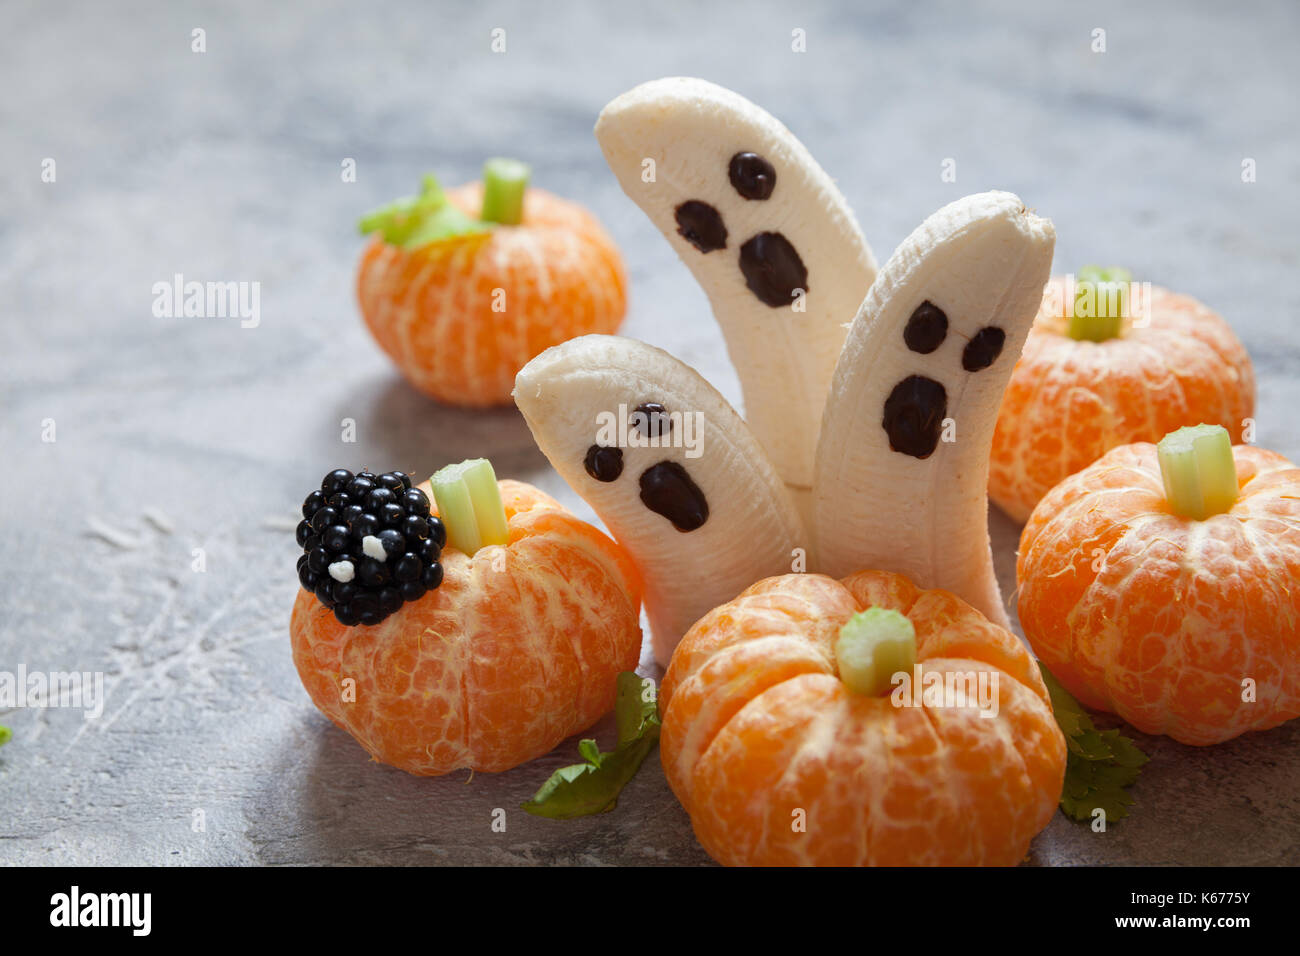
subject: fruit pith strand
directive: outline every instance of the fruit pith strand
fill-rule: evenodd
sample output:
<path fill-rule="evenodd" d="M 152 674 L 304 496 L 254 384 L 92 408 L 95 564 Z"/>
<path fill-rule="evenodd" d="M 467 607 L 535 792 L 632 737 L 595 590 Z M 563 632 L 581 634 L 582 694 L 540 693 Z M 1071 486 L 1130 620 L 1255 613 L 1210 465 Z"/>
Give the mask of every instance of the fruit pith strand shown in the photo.
<path fill-rule="evenodd" d="M 300 584 L 333 611 L 341 625 L 376 625 L 408 601 L 414 601 L 441 584 L 443 573 L 439 558 L 447 536 L 440 518 L 430 515 L 430 502 L 422 490 L 413 487 L 409 476 L 401 472 L 377 474 L 336 469 L 325 476 L 319 489 L 307 495 L 302 507 L 303 521 L 297 526 L 297 540 L 304 552 L 297 565 Z"/>

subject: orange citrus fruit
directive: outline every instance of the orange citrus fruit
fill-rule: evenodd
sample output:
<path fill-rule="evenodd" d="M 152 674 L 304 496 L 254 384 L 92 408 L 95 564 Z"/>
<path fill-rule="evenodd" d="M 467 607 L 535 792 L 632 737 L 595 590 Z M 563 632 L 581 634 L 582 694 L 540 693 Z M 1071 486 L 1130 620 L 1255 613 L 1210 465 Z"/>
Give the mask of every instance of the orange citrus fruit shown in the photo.
<path fill-rule="evenodd" d="M 509 529 L 509 544 L 484 546 L 471 558 L 449 546 L 442 550 L 443 584 L 371 627 L 344 626 L 309 592 L 300 589 L 293 610 L 291 629 L 294 663 L 314 704 L 379 760 L 417 775 L 437 775 L 464 768 L 493 772 L 506 770 L 550 751 L 565 738 L 590 726 L 615 704 L 617 673 L 637 667 L 641 644 L 639 621 L 641 585 L 633 564 L 617 544 L 538 489 L 519 481 L 499 481 Z M 428 482 L 419 486 L 433 499 Z"/>
<path fill-rule="evenodd" d="M 1064 278 L 1056 277 L 1049 283 L 1039 312 L 1003 398 L 993 440 L 989 468 L 989 496 L 1012 519 L 1023 522 L 1048 490 L 1116 446 L 1139 441 L 1156 441 L 1181 426 L 1203 423 L 1223 425 L 1236 443 L 1242 440 L 1243 420 L 1253 415 L 1255 388 L 1252 365 L 1243 345 L 1221 317 L 1193 298 L 1152 285 L 1147 314 L 1137 320 L 1125 318 L 1120 336 L 1099 342 L 1075 340 L 1068 335 Z"/>
<path fill-rule="evenodd" d="M 527 189 L 522 221 L 518 226 L 497 225 L 487 234 L 456 237 L 409 250 L 376 238 L 364 249 L 356 279 L 361 315 L 378 343 L 412 385 L 443 403 L 465 406 L 509 405 L 516 373 L 532 358 L 549 347 L 585 333 L 614 333 L 626 312 L 626 273 L 619 251 L 599 223 L 583 207 L 537 188 Z M 469 216 L 477 215 L 482 203 L 482 184 L 475 182 L 446 192 L 449 200 Z"/>
<path fill-rule="evenodd" d="M 1278 454 L 1246 445 L 1233 448 L 1240 497 L 1229 511 L 1198 522 L 1173 513 L 1167 502 L 1155 444 L 1137 443 L 1119 447 L 1055 487 L 1036 507 L 1022 533 L 1017 566 L 1019 617 L 1034 650 L 1063 685 L 1085 706 L 1115 713 L 1139 730 L 1196 745 L 1214 744 L 1252 730 L 1265 730 L 1300 714 L 1300 470 Z"/>
<path fill-rule="evenodd" d="M 728 865 L 958 865 L 1018 863 L 1057 807 L 1064 779 L 1066 748 L 1036 664 L 1018 639 L 946 590 L 920 590 L 899 574 L 863 570 L 839 582 L 815 573 L 766 578 L 696 622 L 676 649 L 660 690 L 662 759 L 669 784 L 689 814 L 698 840 L 715 859 Z M 867 606 L 898 610 L 914 625 L 918 665 L 928 673 L 956 677 L 983 671 L 990 686 L 996 673 L 996 715 L 988 718 L 972 707 L 896 706 L 892 698 L 854 694 L 838 676 L 834 648 L 839 628 Z"/>

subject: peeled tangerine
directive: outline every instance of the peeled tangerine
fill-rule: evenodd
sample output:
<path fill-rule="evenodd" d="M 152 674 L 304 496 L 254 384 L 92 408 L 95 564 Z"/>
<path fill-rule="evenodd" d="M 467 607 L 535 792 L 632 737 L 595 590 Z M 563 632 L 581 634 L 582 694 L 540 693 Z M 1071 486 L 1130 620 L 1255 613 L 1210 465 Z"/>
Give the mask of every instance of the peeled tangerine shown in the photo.
<path fill-rule="evenodd" d="M 1197 300 L 1159 287 L 1132 283 L 1122 270 L 1092 270 L 1093 274 L 1120 275 L 1117 289 L 1133 289 L 1126 305 L 1117 310 L 1120 300 L 1096 296 L 1096 304 L 1084 311 L 1074 308 L 1079 292 L 1072 296 L 1064 276 L 1049 282 L 1035 321 L 1003 397 L 992 442 L 988 486 L 989 498 L 1013 519 L 1022 523 L 1050 488 L 1119 445 L 1142 441 L 1155 442 L 1170 430 L 1189 423 L 1203 422 L 1225 426 L 1235 441 L 1242 440 L 1246 419 L 1253 415 L 1255 392 L 1253 369 L 1245 349 L 1226 321 Z M 1085 270 L 1080 270 L 1080 287 L 1090 281 Z M 1078 310 L 1103 315 L 1078 316 Z"/>
<path fill-rule="evenodd" d="M 496 160 L 487 164 L 483 183 L 471 183 L 444 193 L 430 176 L 421 195 L 376 212 L 363 220 L 362 231 L 376 234 L 363 253 L 357 273 L 357 293 L 362 315 L 375 340 L 413 386 L 445 404 L 476 407 L 509 404 L 516 373 L 537 353 L 578 334 L 616 331 L 626 312 L 626 274 L 619 250 L 595 218 L 578 204 L 537 188 L 527 188 L 527 168 L 518 163 Z"/>
<path fill-rule="evenodd" d="M 1165 734 L 1187 745 L 1216 744 L 1249 731 L 1264 730 L 1300 715 L 1300 470 L 1278 454 L 1248 446 L 1230 447 L 1226 430 L 1206 427 L 1173 432 L 1159 446 L 1145 442 L 1121 446 L 1056 486 L 1035 508 L 1022 534 L 1018 559 L 1019 617 L 1034 650 L 1066 688 L 1086 707 L 1113 712 L 1144 733 Z"/>
<path fill-rule="evenodd" d="M 668 782 L 689 814 L 698 840 L 715 859 L 729 865 L 1015 865 L 1055 811 L 1064 780 L 1066 746 L 1036 664 L 1017 638 L 947 591 L 919 589 L 899 574 L 862 570 L 840 581 L 813 573 L 766 578 L 698 621 L 678 646 L 661 687 L 661 754 Z M 916 688 L 898 698 L 863 683 L 860 646 L 847 655 L 843 645 L 873 629 L 888 654 L 876 653 L 875 664 L 913 659 L 921 673 L 971 691 L 963 707 L 954 699 L 929 700 Z M 988 692 L 983 708 L 970 699 L 981 682 Z M 915 645 L 899 655 L 899 640 L 910 633 Z"/>
<path fill-rule="evenodd" d="M 457 547 L 456 528 L 448 521 L 449 539 L 440 559 L 445 573 L 440 586 L 370 627 L 344 626 L 310 591 L 299 591 L 291 623 L 294 661 L 311 699 L 334 723 L 354 737 L 376 759 L 417 775 L 438 775 L 462 768 L 502 772 L 550 751 L 566 737 L 588 727 L 614 706 L 618 673 L 636 668 L 641 644 L 639 617 L 641 587 L 636 571 L 620 547 L 539 490 L 519 481 L 498 482 L 506 520 L 504 544 L 483 544 L 470 556 Z"/>

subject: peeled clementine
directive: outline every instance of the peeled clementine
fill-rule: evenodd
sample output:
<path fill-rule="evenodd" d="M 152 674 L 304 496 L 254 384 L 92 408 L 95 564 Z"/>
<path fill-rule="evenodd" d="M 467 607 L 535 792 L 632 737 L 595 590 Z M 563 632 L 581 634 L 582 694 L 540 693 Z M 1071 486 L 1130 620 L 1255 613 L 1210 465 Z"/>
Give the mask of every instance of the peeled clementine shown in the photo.
<path fill-rule="evenodd" d="M 316 706 L 380 761 L 418 775 L 437 775 L 460 769 L 504 771 L 550 751 L 566 737 L 590 726 L 614 705 L 618 672 L 636 668 L 641 648 L 639 617 L 641 586 L 634 566 L 618 545 L 539 490 L 520 481 L 499 481 L 509 529 L 509 544 L 484 546 L 470 558 L 449 545 L 442 551 L 443 584 L 373 626 L 345 626 L 308 591 L 299 591 L 290 622 L 294 661 L 304 685 Z"/>
<path fill-rule="evenodd" d="M 864 570 L 839 582 L 817 574 L 794 574 L 764 579 L 696 622 L 676 649 L 660 690 L 662 760 L 669 783 L 689 814 L 698 840 L 715 859 L 728 865 L 1009 865 L 1017 863 L 1056 809 L 1063 783 L 1067 749 L 1035 662 L 1016 638 L 947 591 L 919 589 L 899 574 Z M 972 706 L 897 706 L 891 696 L 856 695 L 838 675 L 834 649 L 838 631 L 855 613 L 878 606 L 904 614 L 915 629 L 917 667 L 948 680 L 981 673 L 995 693 L 996 715 L 984 716 Z"/>
<path fill-rule="evenodd" d="M 515 375 L 531 359 L 549 347 L 583 334 L 616 332 L 626 312 L 626 274 L 620 254 L 600 224 L 581 206 L 537 188 L 528 188 L 520 225 L 498 225 L 485 235 L 468 235 L 408 250 L 375 237 L 363 252 L 357 278 L 357 292 L 362 316 L 377 342 L 415 387 L 444 403 L 465 406 L 510 405 Z M 468 215 L 476 216 L 482 203 L 482 184 L 471 183 L 447 192 L 447 199 Z"/>
<path fill-rule="evenodd" d="M 1120 336 L 1097 342 L 1072 339 L 1066 332 L 1064 279 L 1052 279 L 1001 404 L 990 455 L 989 494 L 993 502 L 1016 521 L 1024 522 L 1040 499 L 1056 484 L 1119 445 L 1140 441 L 1154 442 L 1180 426 L 1208 423 L 1226 427 L 1234 441 L 1242 441 L 1244 421 L 1253 414 L 1255 391 L 1253 368 L 1244 347 L 1224 320 L 1198 300 L 1153 285 L 1141 320 L 1125 319 Z"/>
<path fill-rule="evenodd" d="M 1144 733 L 1165 734 L 1185 744 L 1211 745 L 1253 730 L 1264 730 L 1300 715 L 1300 470 L 1278 454 L 1245 445 L 1232 448 L 1240 496 L 1229 511 L 1200 521 L 1178 516 L 1168 506 L 1155 444 L 1137 443 L 1119 447 L 1055 487 L 1035 508 L 1021 536 L 1017 570 L 1020 621 L 1035 651 L 1064 686 L 1087 707 L 1113 712 Z"/>

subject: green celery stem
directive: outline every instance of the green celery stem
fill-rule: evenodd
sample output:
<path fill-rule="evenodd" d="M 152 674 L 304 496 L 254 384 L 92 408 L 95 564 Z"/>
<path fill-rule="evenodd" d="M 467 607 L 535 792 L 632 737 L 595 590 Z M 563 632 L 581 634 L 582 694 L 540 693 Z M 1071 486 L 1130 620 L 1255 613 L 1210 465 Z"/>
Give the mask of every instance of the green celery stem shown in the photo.
<path fill-rule="evenodd" d="M 1075 340 L 1101 342 L 1120 337 L 1122 330 L 1123 310 L 1128 298 L 1128 286 L 1132 279 L 1131 273 L 1121 267 L 1102 267 L 1091 265 L 1079 269 L 1076 278 L 1077 282 L 1075 298 L 1068 322 L 1067 334 Z"/>
<path fill-rule="evenodd" d="M 1230 435 L 1223 426 L 1202 424 L 1182 428 L 1168 434 L 1157 445 L 1159 465 L 1167 501 L 1172 511 L 1179 516 L 1194 520 L 1203 520 L 1229 511 L 1237 500 L 1239 492 Z"/>
<path fill-rule="evenodd" d="M 891 691 L 893 675 L 899 672 L 910 673 L 915 665 L 917 652 L 914 626 L 906 616 L 894 610 L 874 606 L 852 616 L 841 629 L 834 648 L 837 668 L 841 681 L 854 693 L 866 696 L 883 696 Z"/>
<path fill-rule="evenodd" d="M 488 459 L 470 459 L 441 469 L 431 477 L 430 482 L 440 517 L 446 529 L 448 545 L 472 557 L 483 546 L 508 544 L 509 529 L 495 474 Z"/>
<path fill-rule="evenodd" d="M 483 200 L 480 218 L 484 221 L 505 225 L 519 225 L 523 218 L 524 200 L 531 172 L 529 166 L 517 160 L 493 157 L 486 162 L 483 172 Z"/>

